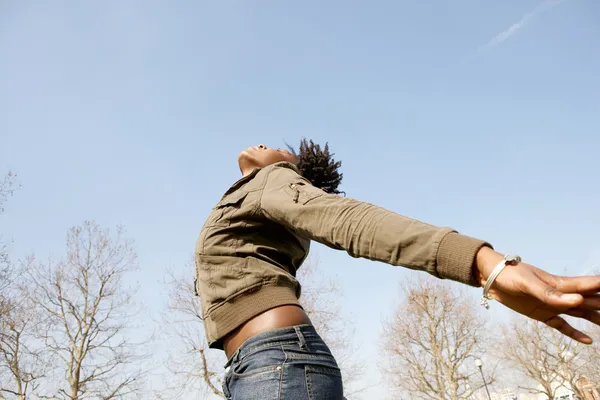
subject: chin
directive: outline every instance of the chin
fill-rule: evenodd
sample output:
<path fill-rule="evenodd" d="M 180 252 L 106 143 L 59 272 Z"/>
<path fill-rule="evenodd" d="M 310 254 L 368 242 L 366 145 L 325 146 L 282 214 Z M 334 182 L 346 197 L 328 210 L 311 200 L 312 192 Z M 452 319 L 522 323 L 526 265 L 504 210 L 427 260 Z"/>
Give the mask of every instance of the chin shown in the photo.
<path fill-rule="evenodd" d="M 243 150 L 238 156 L 238 163 L 240 170 L 248 169 L 255 165 L 257 163 L 252 155 L 248 150 Z"/>
<path fill-rule="evenodd" d="M 243 152 L 238 155 L 238 164 L 240 168 L 241 168 L 248 163 L 248 155 Z"/>
<path fill-rule="evenodd" d="M 238 157 L 238 161 L 247 160 L 251 160 L 254 158 L 251 151 L 253 149 L 249 148 L 247 149 L 245 149 L 239 153 Z"/>

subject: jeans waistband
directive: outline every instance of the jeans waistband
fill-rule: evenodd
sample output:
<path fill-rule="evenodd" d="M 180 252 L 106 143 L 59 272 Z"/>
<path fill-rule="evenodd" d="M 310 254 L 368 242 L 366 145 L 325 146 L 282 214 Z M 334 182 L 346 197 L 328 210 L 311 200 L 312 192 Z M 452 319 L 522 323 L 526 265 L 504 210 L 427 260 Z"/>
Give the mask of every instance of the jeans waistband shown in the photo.
<path fill-rule="evenodd" d="M 308 324 L 304 324 L 263 332 L 246 340 L 230 358 L 226 363 L 225 368 L 229 367 L 233 363 L 243 358 L 247 355 L 261 348 L 265 348 L 285 343 L 298 343 L 301 348 L 308 343 L 321 339 L 313 326 Z"/>

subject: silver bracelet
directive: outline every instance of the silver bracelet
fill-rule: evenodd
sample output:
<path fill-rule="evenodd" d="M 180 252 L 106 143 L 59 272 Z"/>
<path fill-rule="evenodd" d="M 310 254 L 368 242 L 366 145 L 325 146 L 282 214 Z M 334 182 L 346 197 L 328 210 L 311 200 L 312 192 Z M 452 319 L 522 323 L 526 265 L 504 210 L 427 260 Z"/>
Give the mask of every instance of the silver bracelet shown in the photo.
<path fill-rule="evenodd" d="M 521 257 L 517 255 L 505 255 L 503 261 L 498 264 L 494 269 L 488 278 L 484 287 L 483 291 L 483 295 L 480 302 L 483 307 L 489 310 L 489 305 L 488 300 L 494 300 L 489 294 L 489 290 L 496 279 L 499 275 L 504 269 L 508 265 L 516 265 L 521 261 Z"/>

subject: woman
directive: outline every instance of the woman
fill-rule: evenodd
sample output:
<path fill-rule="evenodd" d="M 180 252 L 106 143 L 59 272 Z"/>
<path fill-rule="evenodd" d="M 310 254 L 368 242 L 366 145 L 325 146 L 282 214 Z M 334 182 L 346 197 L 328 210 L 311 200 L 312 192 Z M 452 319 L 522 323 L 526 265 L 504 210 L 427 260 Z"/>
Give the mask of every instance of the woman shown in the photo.
<path fill-rule="evenodd" d="M 489 243 L 462 235 L 451 229 L 437 227 L 407 218 L 373 205 L 337 195 L 342 176 L 338 170 L 341 164 L 331 159 L 327 146 L 321 151 L 320 147 L 302 140 L 299 155 L 261 145 L 244 150 L 237 159 L 243 177 L 228 190 L 210 214 L 199 236 L 196 252 L 197 291 L 201 298 L 207 339 L 210 347 L 224 350 L 228 358 L 223 389 L 228 398 L 236 400 L 343 399 L 341 373 L 327 346 L 315 331 L 299 302 L 301 289 L 294 275 L 308 254 L 311 239 L 335 249 L 345 250 L 349 255 L 425 271 L 441 279 L 450 279 L 475 287 L 488 286 L 485 297 L 494 299 L 517 312 L 543 322 L 575 340 L 589 344 L 591 339 L 565 322 L 558 314 L 565 314 L 589 320 L 600 325 L 600 277 L 570 278 L 554 276 L 533 266 L 494 251 Z"/>

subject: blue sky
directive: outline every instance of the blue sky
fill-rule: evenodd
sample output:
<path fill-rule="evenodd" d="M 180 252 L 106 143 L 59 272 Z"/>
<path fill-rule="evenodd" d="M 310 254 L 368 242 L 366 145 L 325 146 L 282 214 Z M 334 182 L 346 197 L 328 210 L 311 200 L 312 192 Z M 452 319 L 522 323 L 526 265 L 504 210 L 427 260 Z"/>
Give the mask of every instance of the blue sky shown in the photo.
<path fill-rule="evenodd" d="M 22 186 L 2 215 L 0 231 L 15 241 L 12 247 L 16 256 L 32 250 L 43 256 L 62 253 L 67 228 L 91 218 L 106 226 L 124 224 L 137 243 L 142 268 L 140 293 L 153 311 L 161 308 L 160 281 L 167 266 L 181 268 L 189 260 L 201 225 L 219 196 L 239 177 L 236 154 L 248 145 L 296 143 L 304 136 L 328 143 L 343 163 L 344 189 L 349 195 L 434 224 L 451 226 L 464 233 L 491 241 L 500 251 L 515 252 L 544 269 L 580 273 L 600 262 L 600 195 L 598 155 L 600 144 L 600 3 L 594 0 L 534 1 L 530 0 L 488 1 L 272 2 L 144 2 L 0 2 L 0 171 L 17 171 Z M 401 280 L 415 273 L 350 257 L 315 245 L 325 274 L 336 276 L 345 291 L 344 308 L 356 317 L 357 332 L 369 365 L 376 369 L 379 321 L 391 312 Z"/>

